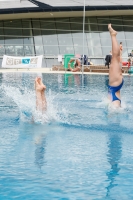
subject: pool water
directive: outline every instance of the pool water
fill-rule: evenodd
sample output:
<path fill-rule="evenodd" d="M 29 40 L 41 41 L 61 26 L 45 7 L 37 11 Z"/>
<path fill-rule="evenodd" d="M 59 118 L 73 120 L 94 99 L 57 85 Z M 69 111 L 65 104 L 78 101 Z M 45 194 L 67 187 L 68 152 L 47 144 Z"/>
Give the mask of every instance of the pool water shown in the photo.
<path fill-rule="evenodd" d="M 35 103 L 34 80 L 37 74 L 33 73 L 4 73 L 0 75 L 0 172 L 0 200 L 9 200 L 14 199 L 21 200 L 52 200 L 56 199 L 61 200 L 129 200 L 133 199 L 133 147 L 132 143 L 133 139 L 133 76 L 124 76 L 125 82 L 121 91 L 122 101 L 122 108 L 116 111 L 108 108 L 107 103 L 107 92 L 108 76 L 104 75 L 52 74 L 42 74 L 43 81 L 47 86 L 46 95 L 48 106 L 47 111 L 40 119 L 35 110 Z M 36 118 L 35 123 L 31 121 L 32 115 Z"/>

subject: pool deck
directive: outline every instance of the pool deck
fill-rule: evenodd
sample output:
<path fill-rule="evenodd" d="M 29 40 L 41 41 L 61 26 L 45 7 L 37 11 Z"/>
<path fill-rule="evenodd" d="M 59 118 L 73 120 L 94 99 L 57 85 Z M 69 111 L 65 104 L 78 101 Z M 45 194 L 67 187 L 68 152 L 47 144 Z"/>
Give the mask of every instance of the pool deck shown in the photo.
<path fill-rule="evenodd" d="M 108 73 L 98 72 L 85 72 L 81 73 L 83 72 L 79 72 L 63 71 L 53 71 L 52 68 L 35 68 L 37 69 L 33 68 L 24 68 L 26 69 L 22 68 L 17 69 L 15 68 L 9 69 L 5 68 L 7 69 L 3 68 L 0 68 L 0 73 L 15 73 L 13 72 L 18 73 L 22 72 L 25 73 L 44 73 L 48 74 L 46 73 L 51 74 L 87 74 L 91 75 L 95 74 L 96 76 L 96 74 L 101 75 L 108 75 Z M 123 73 L 123 75 L 128 75 L 129 77 L 129 74 L 127 73 Z"/>

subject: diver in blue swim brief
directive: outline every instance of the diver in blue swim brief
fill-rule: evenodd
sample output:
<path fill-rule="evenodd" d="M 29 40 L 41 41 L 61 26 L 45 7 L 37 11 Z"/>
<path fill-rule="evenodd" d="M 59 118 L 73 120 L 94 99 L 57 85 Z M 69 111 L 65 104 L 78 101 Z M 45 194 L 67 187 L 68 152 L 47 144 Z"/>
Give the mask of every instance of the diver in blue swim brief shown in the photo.
<path fill-rule="evenodd" d="M 118 98 L 115 93 L 119 91 L 122 87 L 124 82 L 124 79 L 122 79 L 122 83 L 118 86 L 112 86 L 108 85 L 108 92 L 110 96 L 111 94 L 112 102 L 117 100 L 120 101 L 121 104 L 121 99 Z"/>
<path fill-rule="evenodd" d="M 109 87 L 108 85 L 109 99 L 110 99 L 112 104 L 116 107 L 121 107 L 121 101 L 120 90 L 122 87 L 124 80 L 123 81 L 122 71 L 120 67 L 120 50 L 118 42 L 116 38 L 117 32 L 112 28 L 111 24 L 108 24 L 108 29 L 110 33 L 112 44 L 112 55 L 111 64 L 109 70 Z"/>

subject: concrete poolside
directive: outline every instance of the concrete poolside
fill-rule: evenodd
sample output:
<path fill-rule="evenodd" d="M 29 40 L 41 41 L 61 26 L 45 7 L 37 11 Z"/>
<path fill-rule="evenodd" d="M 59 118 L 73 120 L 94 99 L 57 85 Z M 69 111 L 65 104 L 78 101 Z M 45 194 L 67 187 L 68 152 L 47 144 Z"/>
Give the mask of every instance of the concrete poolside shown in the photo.
<path fill-rule="evenodd" d="M 103 71 L 99 72 L 82 72 L 84 73 L 80 72 L 78 72 L 64 71 L 66 70 L 62 71 L 53 71 L 52 68 L 18 68 L 20 69 L 14 68 L 11 69 L 7 68 L 9 69 L 5 68 L 0 68 L 0 73 L 8 73 L 17 72 L 21 73 L 19 72 L 34 73 L 41 73 L 39 72 L 43 73 L 56 74 L 96 74 L 100 75 L 98 74 L 104 75 L 108 75 L 108 73 L 106 72 L 101 72 Z M 123 73 L 123 75 L 130 75 L 127 73 Z"/>

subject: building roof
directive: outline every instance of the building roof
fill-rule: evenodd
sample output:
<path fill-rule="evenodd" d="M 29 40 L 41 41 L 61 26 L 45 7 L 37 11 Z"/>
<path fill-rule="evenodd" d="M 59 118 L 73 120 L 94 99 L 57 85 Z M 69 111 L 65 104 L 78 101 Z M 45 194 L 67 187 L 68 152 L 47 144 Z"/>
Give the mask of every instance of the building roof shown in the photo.
<path fill-rule="evenodd" d="M 3 9 L 8 9 L 23 8 L 31 8 L 29 7 L 33 8 L 31 7 L 37 7 L 37 5 L 27 0 L 0 0 L 0 10 Z"/>
<path fill-rule="evenodd" d="M 82 6 L 83 8 L 85 2 L 86 7 L 87 6 L 120 6 L 129 5 L 133 5 L 133 0 L 125 0 L 127 1 L 123 0 L 84 0 L 86 1 L 82 0 L 50 0 L 52 1 L 46 0 L 36 0 L 39 2 L 44 3 L 51 6 L 57 7 L 57 6 L 61 7 L 72 6 L 80 6 L 78 7 Z"/>
<path fill-rule="evenodd" d="M 107 10 L 132 10 L 133 8 L 133 0 L 0 0 L 0 14 L 4 14 L 21 13 L 40 12 L 53 12 L 72 11 L 83 11 L 84 4 L 85 6 L 86 11 Z"/>

